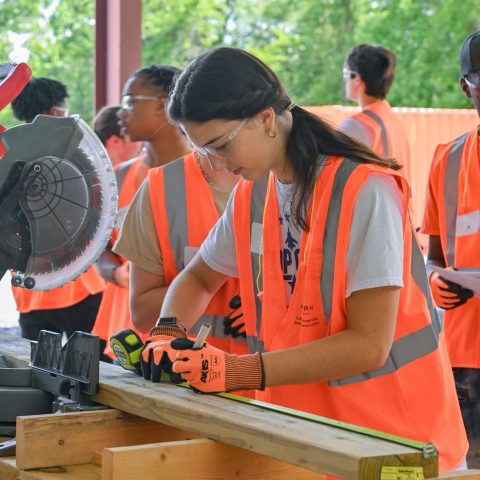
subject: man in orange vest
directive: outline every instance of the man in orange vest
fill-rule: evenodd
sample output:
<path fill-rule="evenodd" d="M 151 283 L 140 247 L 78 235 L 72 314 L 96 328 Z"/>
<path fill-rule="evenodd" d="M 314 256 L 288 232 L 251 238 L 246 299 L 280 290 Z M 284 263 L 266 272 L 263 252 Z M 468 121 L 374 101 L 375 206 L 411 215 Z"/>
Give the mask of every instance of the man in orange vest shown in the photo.
<path fill-rule="evenodd" d="M 102 142 L 106 150 L 113 165 L 115 166 L 127 160 L 134 158 L 139 154 L 142 147 L 142 142 L 133 142 L 126 139 L 121 135 L 117 116 L 121 108 L 121 106 L 104 106 L 97 114 L 93 122 L 93 127 L 95 132 Z"/>
<path fill-rule="evenodd" d="M 93 266 L 75 280 L 68 283 L 64 286 L 47 291 L 34 291 L 16 287 L 12 288 L 18 311 L 22 337 L 33 340 L 37 340 L 39 331 L 44 329 L 61 333 L 65 332 L 68 337 L 76 330 L 90 332 L 93 327 L 105 285 Z M 37 114 L 57 116 L 68 116 L 67 99 L 68 95 L 67 88 L 61 83 L 55 80 L 46 78 L 32 78 L 21 93 L 12 103 L 12 109 L 15 117 L 26 122 L 31 122 Z"/>
<path fill-rule="evenodd" d="M 403 173 L 411 185 L 411 151 L 406 131 L 399 117 L 395 114 L 386 98 L 395 77 L 396 58 L 393 52 L 380 45 L 361 44 L 354 47 L 347 56 L 343 70 L 343 74 L 346 98 L 357 103 L 361 107 L 362 111 L 344 120 L 340 126 L 340 130 L 364 143 L 380 156 L 386 158 L 395 158 L 403 167 Z"/>
<path fill-rule="evenodd" d="M 435 267 L 452 268 L 471 267 L 480 268 L 480 216 L 478 192 L 478 184 L 480 177 L 480 129 L 476 128 L 449 143 L 437 147 L 431 166 L 422 232 L 429 235 L 429 243 L 427 269 L 432 292 L 437 306 L 444 310 L 444 320 L 446 341 L 456 383 L 457 391 L 470 444 L 468 459 L 469 465 L 476 468 L 480 467 L 480 349 L 480 298 L 473 295 L 472 291 L 445 279 L 436 271 Z M 465 40 L 460 51 L 460 86 L 465 95 L 472 100 L 480 116 L 480 32 L 476 32 Z"/>

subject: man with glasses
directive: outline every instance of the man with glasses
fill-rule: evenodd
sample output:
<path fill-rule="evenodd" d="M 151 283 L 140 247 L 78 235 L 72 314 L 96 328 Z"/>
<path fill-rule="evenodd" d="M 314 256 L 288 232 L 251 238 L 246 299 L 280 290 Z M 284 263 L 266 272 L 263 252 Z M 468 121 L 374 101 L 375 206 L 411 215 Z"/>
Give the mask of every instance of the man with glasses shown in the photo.
<path fill-rule="evenodd" d="M 477 127 L 449 143 L 437 147 L 431 166 L 422 232 L 429 235 L 429 243 L 427 267 L 431 289 L 437 306 L 444 310 L 444 324 L 446 341 L 455 379 L 457 391 L 470 445 L 467 460 L 470 468 L 480 468 L 480 298 L 470 290 L 443 278 L 434 268 L 441 267 L 453 269 L 466 267 L 480 269 L 480 202 L 478 194 L 478 185 L 480 178 L 480 129 Z M 476 32 L 465 40 L 460 50 L 460 86 L 465 95 L 472 100 L 480 116 L 480 32 Z"/>
<path fill-rule="evenodd" d="M 403 173 L 412 186 L 411 152 L 408 138 L 404 127 L 400 119 L 392 109 L 386 98 L 395 78 L 396 58 L 393 52 L 380 45 L 360 44 L 352 48 L 347 57 L 344 65 L 343 74 L 346 98 L 357 103 L 361 107 L 362 111 L 348 118 L 341 124 L 340 129 L 344 132 L 369 146 L 375 153 L 385 158 L 395 158 L 403 167 Z"/>
<path fill-rule="evenodd" d="M 93 266 L 77 278 L 61 287 L 46 291 L 35 291 L 16 287 L 12 287 L 18 311 L 22 337 L 32 340 L 37 340 L 39 331 L 43 329 L 63 333 L 69 336 L 76 330 L 87 332 L 91 332 L 97 314 L 105 284 Z M 67 87 L 62 83 L 56 80 L 48 78 L 32 78 L 12 103 L 13 113 L 17 119 L 27 122 L 32 122 L 35 117 L 40 114 L 62 117 L 68 115 L 67 99 L 68 95 Z"/>

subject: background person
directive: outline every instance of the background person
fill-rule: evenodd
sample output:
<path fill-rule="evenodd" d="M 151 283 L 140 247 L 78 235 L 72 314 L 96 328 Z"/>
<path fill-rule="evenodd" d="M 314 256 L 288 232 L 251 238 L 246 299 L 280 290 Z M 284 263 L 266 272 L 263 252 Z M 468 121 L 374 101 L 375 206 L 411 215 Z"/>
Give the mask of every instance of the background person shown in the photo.
<path fill-rule="evenodd" d="M 132 142 L 127 140 L 121 135 L 118 120 L 118 113 L 122 107 L 118 106 L 107 106 L 102 108 L 97 114 L 93 122 L 93 127 L 95 132 L 102 142 L 106 149 L 112 164 L 115 166 L 125 161 L 137 156 L 140 152 L 143 146 L 142 142 Z"/>
<path fill-rule="evenodd" d="M 200 153 L 208 156 L 216 168 L 225 168 L 251 182 L 240 181 L 224 213 L 195 257 L 171 284 L 162 307 L 161 318 L 175 318 L 177 332 L 172 329 L 170 338 L 181 336 L 183 322 L 188 329 L 202 313 L 214 293 L 222 286 L 228 276 L 238 275 L 249 346 L 257 342 L 249 355 L 230 355 L 207 344 L 200 350 L 191 350 L 192 342 L 179 338 L 146 346 L 156 357 L 168 354 L 174 372 L 182 374 L 192 387 L 205 392 L 264 389 L 255 396 L 271 402 L 406 437 L 435 443 L 440 453 L 440 471 L 456 468 L 465 457 L 467 442 L 439 322 L 432 307 L 424 264 L 408 218 L 409 188 L 395 161 L 382 159 L 367 148 L 292 103 L 275 74 L 257 58 L 240 49 L 222 48 L 207 52 L 191 62 L 178 79 L 168 104 L 169 117 L 179 125 Z M 283 248 L 299 244 L 299 256 L 285 270 Z M 266 201 L 257 196 L 256 184 L 270 171 Z M 428 396 L 417 395 L 418 390 L 431 392 Z M 261 295 L 260 310 L 256 300 Z"/>
<path fill-rule="evenodd" d="M 434 267 L 445 267 L 454 268 L 469 267 L 480 268 L 480 230 L 479 203 L 477 191 L 480 174 L 480 129 L 476 128 L 447 144 L 438 146 L 431 164 L 422 232 L 429 235 L 427 270 L 434 299 L 438 307 L 444 309 L 445 336 L 455 379 L 459 401 L 471 448 L 467 457 L 469 466 L 475 468 L 480 467 L 480 315 L 480 299 L 471 291 L 453 282 L 447 281 L 434 271 Z M 480 32 L 476 32 L 465 39 L 460 51 L 460 86 L 465 95 L 472 100 L 480 117 Z"/>
<path fill-rule="evenodd" d="M 366 144 L 378 155 L 385 158 L 395 158 L 403 167 L 403 174 L 411 184 L 412 167 L 411 162 L 411 151 L 408 138 L 404 127 L 399 117 L 395 114 L 386 98 L 395 78 L 396 58 L 393 52 L 380 45 L 361 44 L 352 48 L 345 61 L 343 72 L 345 95 L 347 99 L 357 103 L 361 107 L 362 111 L 344 120 L 340 126 L 340 130 Z"/>
<path fill-rule="evenodd" d="M 19 321 L 22 337 L 32 340 L 37 340 L 39 332 L 43 329 L 66 334 L 68 338 L 76 330 L 90 332 L 94 324 L 105 283 L 93 266 L 75 280 L 68 283 L 61 287 L 46 291 L 36 291 L 12 286 L 13 293 L 19 314 Z M 12 103 L 12 110 L 17 119 L 30 122 L 39 114 L 63 117 L 68 115 L 67 97 L 68 97 L 67 87 L 59 81 L 47 78 L 32 78 Z"/>
<path fill-rule="evenodd" d="M 187 153 L 186 140 L 177 127 L 170 124 L 166 118 L 165 105 L 165 98 L 173 83 L 175 75 L 181 71 L 175 67 L 167 65 L 150 65 L 134 72 L 127 81 L 123 90 L 122 106 L 118 111 L 117 124 L 119 135 L 127 141 L 138 143 L 144 142 L 145 154 L 116 166 L 116 174 L 119 191 L 119 209 L 116 225 L 109 246 L 96 263 L 98 270 L 107 283 L 93 332 L 108 343 L 104 354 L 114 358 L 108 340 L 114 333 L 125 328 L 133 328 L 129 309 L 130 263 L 122 256 L 112 251 L 111 247 L 115 242 L 132 200 L 151 168 L 166 164 Z"/>

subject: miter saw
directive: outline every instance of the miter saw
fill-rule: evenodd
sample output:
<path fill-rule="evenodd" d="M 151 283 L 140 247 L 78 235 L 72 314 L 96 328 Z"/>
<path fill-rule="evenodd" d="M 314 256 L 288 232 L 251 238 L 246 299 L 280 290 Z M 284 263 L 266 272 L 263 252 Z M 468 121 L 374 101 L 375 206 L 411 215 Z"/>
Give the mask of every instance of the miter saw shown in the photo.
<path fill-rule="evenodd" d="M 113 230 L 117 213 L 118 193 L 113 167 L 101 142 L 91 128 L 77 115 L 64 118 L 39 115 L 31 123 L 17 126 L 6 130 L 0 126 L 0 280 L 8 270 L 12 270 L 12 285 L 37 290 L 50 290 L 76 278 L 92 264 L 104 250 Z M 76 332 L 63 347 L 59 333 L 42 331 L 37 342 L 32 342 L 32 356 L 29 368 L 23 369 L 14 368 L 0 355 L 0 434 L 8 435 L 14 432 L 16 415 L 47 413 L 58 409 L 62 411 L 83 408 L 95 408 L 88 399 L 98 385 L 99 353 L 99 338 L 88 333 Z M 22 90 L 32 75 L 27 64 L 0 64 L 0 110 L 10 103 Z M 14 444 L 0 445 L 0 455 L 13 454 Z"/>

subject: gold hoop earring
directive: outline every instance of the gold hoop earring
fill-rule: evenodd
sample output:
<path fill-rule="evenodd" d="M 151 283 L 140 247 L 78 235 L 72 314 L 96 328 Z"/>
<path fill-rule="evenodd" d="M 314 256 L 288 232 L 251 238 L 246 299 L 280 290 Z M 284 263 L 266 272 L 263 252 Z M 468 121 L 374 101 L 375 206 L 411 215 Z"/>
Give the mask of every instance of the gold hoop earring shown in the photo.
<path fill-rule="evenodd" d="M 275 130 L 272 128 L 267 128 L 266 131 L 268 137 L 273 139 L 274 138 L 275 138 L 277 134 Z"/>

